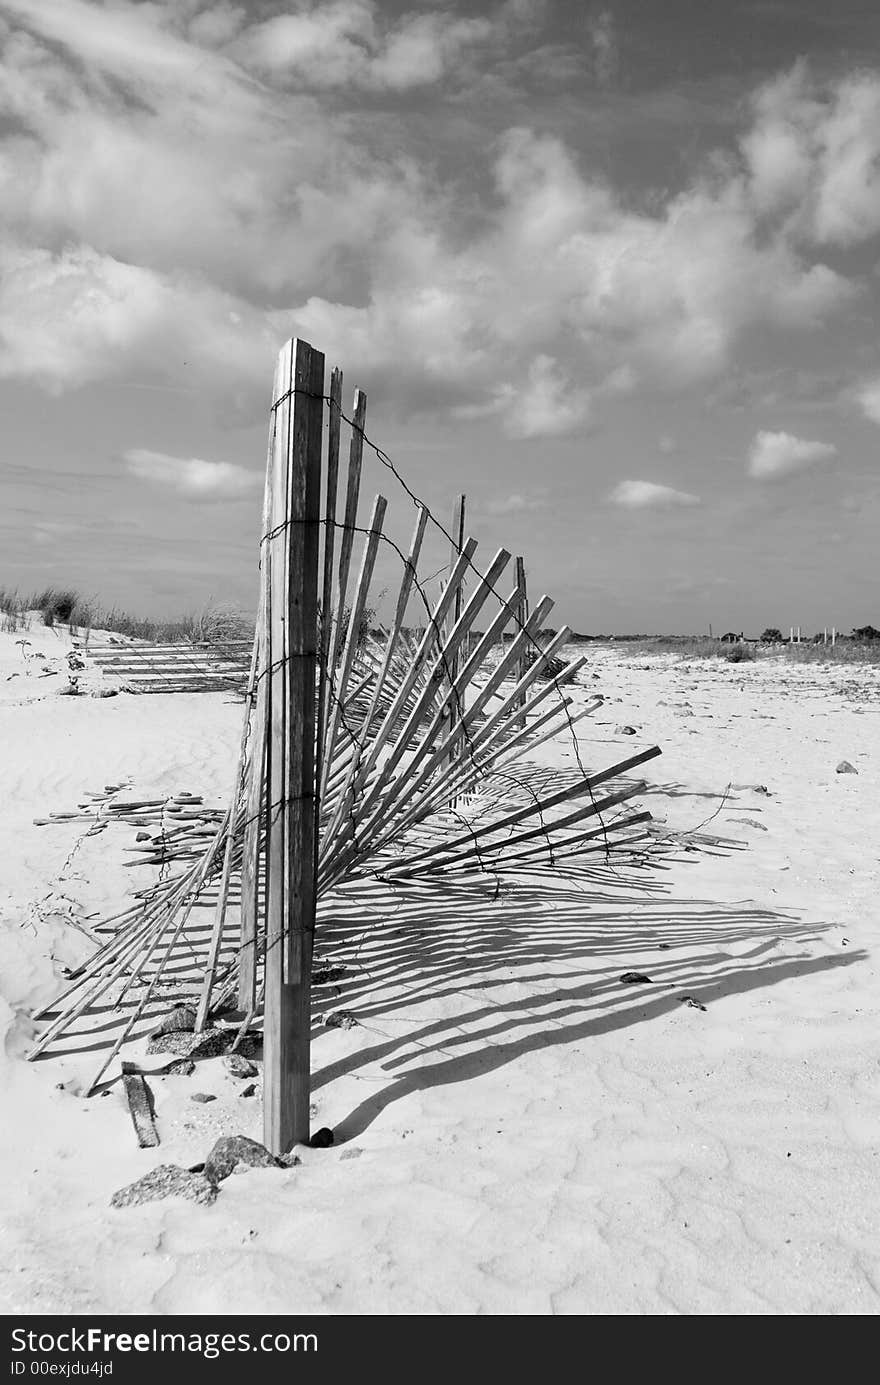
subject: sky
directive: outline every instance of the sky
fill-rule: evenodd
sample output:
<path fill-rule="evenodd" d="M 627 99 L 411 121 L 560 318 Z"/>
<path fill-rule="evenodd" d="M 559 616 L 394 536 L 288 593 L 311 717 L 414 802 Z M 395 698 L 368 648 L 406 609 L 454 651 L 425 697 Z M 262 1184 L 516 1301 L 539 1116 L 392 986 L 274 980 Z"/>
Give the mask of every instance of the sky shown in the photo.
<path fill-rule="evenodd" d="M 196 0 L 0 0 L 0 585 L 24 590 L 59 582 L 139 615 L 174 616 L 216 599 L 254 608 L 268 408 L 275 354 L 289 336 L 305 337 L 343 371 L 346 409 L 357 386 L 368 393 L 367 431 L 422 499 L 449 522 L 459 492 L 485 564 L 500 545 L 525 558 L 532 602 L 545 590 L 558 602 L 551 621 L 586 632 L 693 632 L 880 624 L 877 541 L 880 524 L 880 9 L 872 0 L 626 0 L 501 0 L 497 4 L 372 0 L 212 3 Z M 364 487 L 388 495 L 391 534 L 403 540 L 414 519 L 410 502 L 371 454 Z M 399 579 L 387 557 L 378 577 L 392 591 Z"/>

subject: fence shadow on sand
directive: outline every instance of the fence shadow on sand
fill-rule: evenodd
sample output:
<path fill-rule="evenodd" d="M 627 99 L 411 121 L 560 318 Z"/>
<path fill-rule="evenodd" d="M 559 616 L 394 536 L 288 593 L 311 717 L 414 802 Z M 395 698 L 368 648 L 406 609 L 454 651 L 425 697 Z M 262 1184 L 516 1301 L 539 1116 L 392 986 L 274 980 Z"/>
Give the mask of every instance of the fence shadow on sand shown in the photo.
<path fill-rule="evenodd" d="M 334 1127 L 339 1143 L 358 1137 L 392 1103 L 430 1088 L 469 1081 L 499 1069 L 536 1050 L 577 1043 L 633 1026 L 654 1023 L 679 1010 L 689 996 L 708 1008 L 725 997 L 780 984 L 793 977 L 850 966 L 866 957 L 862 951 L 810 955 L 826 928 L 746 902 L 725 905 L 702 899 L 673 899 L 651 869 L 592 870 L 571 865 L 563 872 L 437 881 L 399 887 L 363 883 L 340 894 L 333 913 L 320 924 L 324 965 L 317 965 L 313 1009 L 313 1093 L 345 1077 L 358 1077 L 373 1090 Z M 322 1038 L 345 1011 L 357 1021 L 349 1053 L 322 1064 Z M 619 978 L 628 971 L 649 975 L 651 984 L 624 984 Z"/>

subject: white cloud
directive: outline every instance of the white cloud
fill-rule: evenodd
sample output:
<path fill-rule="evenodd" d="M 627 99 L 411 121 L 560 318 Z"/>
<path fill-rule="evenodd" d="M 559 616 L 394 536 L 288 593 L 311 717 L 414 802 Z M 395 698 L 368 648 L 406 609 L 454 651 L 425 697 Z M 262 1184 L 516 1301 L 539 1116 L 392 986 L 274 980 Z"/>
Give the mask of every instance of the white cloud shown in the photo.
<path fill-rule="evenodd" d="M 545 508 L 547 504 L 546 498 L 541 494 L 524 494 L 515 492 L 505 497 L 500 497 L 490 500 L 486 507 L 488 513 L 497 516 L 501 516 L 527 512 Z"/>
<path fill-rule="evenodd" d="M 829 86 L 817 81 L 802 61 L 790 71 L 765 84 L 754 96 L 754 123 L 742 143 L 751 178 L 751 195 L 760 214 L 785 214 L 793 233 L 816 244 L 846 247 L 859 244 L 880 232 L 880 76 L 875 72 L 861 72 Z"/>
<path fill-rule="evenodd" d="M 196 458 L 184 459 L 143 449 L 131 449 L 124 454 L 127 471 L 138 479 L 169 487 L 186 498 L 196 500 L 214 500 L 233 499 L 250 494 L 263 483 L 263 477 L 257 473 L 231 463 L 209 461 Z"/>
<path fill-rule="evenodd" d="M 483 54 L 502 52 L 540 7 L 508 3 L 487 19 L 461 20 L 438 6 L 392 19 L 374 0 L 302 3 L 255 23 L 235 5 L 89 3 L 85 0 L 0 0 L 17 25 L 0 43 L 0 199 L 9 240 L 0 252 L 9 281 L 0 291 L 0 371 L 59 389 L 125 373 L 189 380 L 225 402 L 235 376 L 253 399 L 281 339 L 297 331 L 311 338 L 349 377 L 400 406 L 495 417 L 512 436 L 529 438 L 575 431 L 608 396 L 645 384 L 671 387 L 711 378 L 728 367 L 744 333 L 757 326 L 809 331 L 851 300 L 858 288 L 809 250 L 803 226 L 832 239 L 829 149 L 850 172 L 838 206 L 851 234 L 871 224 L 871 80 L 819 90 L 798 74 L 759 97 L 741 161 L 641 212 L 579 162 L 562 140 L 520 127 L 486 145 L 485 194 L 474 194 L 459 171 L 441 173 L 410 155 L 404 117 L 392 127 L 395 93 L 461 78 Z"/>
<path fill-rule="evenodd" d="M 695 506 L 701 503 L 698 496 L 666 486 L 641 480 L 623 480 L 615 487 L 608 497 L 610 503 L 629 509 L 664 509 Z"/>
<path fill-rule="evenodd" d="M 618 47 L 613 13 L 608 10 L 603 10 L 587 20 L 587 32 L 593 51 L 594 69 L 597 81 L 603 86 L 610 84 L 617 75 L 618 63 Z"/>
<path fill-rule="evenodd" d="M 818 463 L 827 461 L 837 455 L 837 447 L 821 441 L 800 439 L 785 432 L 758 431 L 749 451 L 747 470 L 751 477 L 761 480 L 772 480 L 794 474 Z"/>
<path fill-rule="evenodd" d="M 32 378 L 54 391 L 134 372 L 205 392 L 263 389 L 279 339 L 261 315 L 214 287 L 175 280 L 140 266 L 124 263 L 86 248 L 70 249 L 58 254 L 0 243 L 0 377 Z"/>
<path fill-rule="evenodd" d="M 404 15 L 394 24 L 383 24 L 380 7 L 371 0 L 334 0 L 330 3 L 302 5 L 294 12 L 272 17 L 245 31 L 233 50 L 246 65 L 316 88 L 345 87 L 398 91 L 433 85 L 444 77 L 471 46 L 489 38 L 493 25 L 486 19 L 457 19 L 440 11 Z"/>
<path fill-rule="evenodd" d="M 590 412 L 590 396 L 588 391 L 573 387 L 565 376 L 560 373 L 557 362 L 550 356 L 540 355 L 531 363 L 525 385 L 513 395 L 504 411 L 504 429 L 510 437 L 523 439 L 568 434 L 580 428 L 587 422 Z"/>
<path fill-rule="evenodd" d="M 865 416 L 874 423 L 880 424 L 880 377 L 878 379 L 864 383 L 857 391 L 857 400 Z"/>

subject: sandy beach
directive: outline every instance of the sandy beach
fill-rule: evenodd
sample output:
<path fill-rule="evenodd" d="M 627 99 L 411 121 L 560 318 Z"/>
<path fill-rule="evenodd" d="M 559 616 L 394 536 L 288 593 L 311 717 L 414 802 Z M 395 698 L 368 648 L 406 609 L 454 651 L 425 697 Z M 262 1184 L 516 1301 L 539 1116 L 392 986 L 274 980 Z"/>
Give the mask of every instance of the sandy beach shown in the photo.
<path fill-rule="evenodd" d="M 135 829 L 118 823 L 90 836 L 82 819 L 36 827 L 32 819 L 74 807 L 85 792 L 123 783 L 150 797 L 186 790 L 222 807 L 241 729 L 241 704 L 222 694 L 59 697 L 69 636 L 36 626 L 23 635 L 0 634 L 0 728 L 4 791 L 0 808 L 0 1004 L 6 1137 L 0 1155 L 0 1305 L 6 1313 L 641 1314 L 875 1314 L 880 1308 L 880 1006 L 877 999 L 880 669 L 859 665 L 626 656 L 612 646 L 588 647 L 575 706 L 601 692 L 605 705 L 578 728 L 577 752 L 565 735 L 537 750 L 535 763 L 553 770 L 607 764 L 644 745 L 660 745 L 641 799 L 668 845 L 634 866 L 598 870 L 595 854 L 549 871 L 457 878 L 441 890 L 365 883 L 345 890 L 321 914 L 334 968 L 314 992 L 313 1123 L 335 1131 L 333 1148 L 301 1149 L 298 1167 L 249 1171 L 226 1179 L 212 1207 L 175 1199 L 123 1210 L 110 1208 L 111 1193 L 161 1163 L 196 1164 L 221 1134 L 260 1136 L 260 1102 L 218 1057 L 199 1061 L 194 1075 L 151 1075 L 160 1148 L 139 1150 L 120 1084 L 88 1099 L 82 1094 L 97 1049 L 26 1063 L 35 1009 L 55 996 L 69 967 L 93 949 L 82 928 L 118 910 L 153 868 L 125 866 Z M 125 1052 L 154 1071 L 142 1039 Z M 650 979 L 624 985 L 627 971 Z"/>

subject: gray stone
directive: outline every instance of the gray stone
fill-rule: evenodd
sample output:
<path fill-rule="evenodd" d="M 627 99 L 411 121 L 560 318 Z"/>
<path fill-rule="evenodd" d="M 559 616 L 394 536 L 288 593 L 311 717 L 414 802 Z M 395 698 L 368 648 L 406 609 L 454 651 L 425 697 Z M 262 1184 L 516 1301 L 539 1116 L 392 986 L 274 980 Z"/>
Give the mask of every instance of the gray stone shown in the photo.
<path fill-rule="evenodd" d="M 232 1076 L 240 1078 L 252 1078 L 258 1076 L 258 1068 L 250 1059 L 236 1052 L 228 1054 L 224 1059 L 224 1065 Z"/>
<path fill-rule="evenodd" d="M 858 770 L 849 762 L 843 759 L 837 766 L 835 771 L 839 774 L 858 774 Z"/>
<path fill-rule="evenodd" d="M 615 733 L 625 735 L 637 735 L 637 729 L 629 725 L 619 725 L 615 727 Z"/>
<path fill-rule="evenodd" d="M 198 1092 L 191 1095 L 191 1100 L 200 1104 L 204 1104 L 215 1101 L 216 1097 L 214 1094 L 201 1092 Z"/>
<path fill-rule="evenodd" d="M 356 1018 L 350 1011 L 344 1010 L 339 1010 L 327 1014 L 324 1018 L 324 1025 L 328 1027 L 346 1029 L 351 1029 L 358 1026 L 358 1022 Z"/>
<path fill-rule="evenodd" d="M 145 1203 L 174 1196 L 181 1196 L 202 1205 L 209 1205 L 215 1201 L 218 1189 L 204 1174 L 191 1172 L 178 1166 L 167 1164 L 159 1166 L 135 1182 L 115 1192 L 109 1205 L 116 1208 L 141 1205 Z"/>
<path fill-rule="evenodd" d="M 260 1143 L 252 1139 L 240 1135 L 223 1137 L 217 1140 L 205 1161 L 204 1176 L 215 1184 L 230 1176 L 240 1166 L 263 1168 L 279 1166 L 279 1161 Z"/>
<path fill-rule="evenodd" d="M 195 1010 L 189 1006 L 177 1006 L 169 1013 L 151 1033 L 151 1037 L 164 1035 L 179 1032 L 187 1032 L 191 1034 L 194 1029 L 196 1018 Z"/>
<path fill-rule="evenodd" d="M 147 1043 L 147 1054 L 172 1053 L 183 1058 L 199 1059 L 218 1056 L 227 1050 L 234 1040 L 234 1036 L 230 1031 L 216 1030 L 207 1030 L 198 1035 L 181 1030 L 164 1033 L 154 1033 Z"/>

